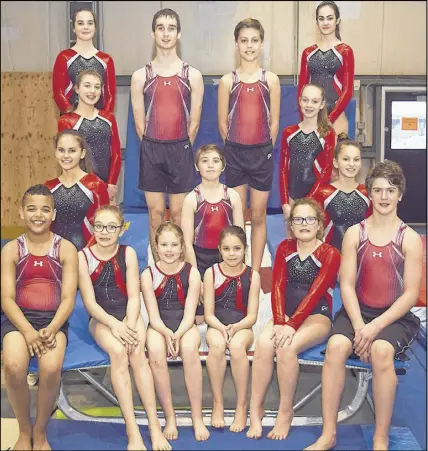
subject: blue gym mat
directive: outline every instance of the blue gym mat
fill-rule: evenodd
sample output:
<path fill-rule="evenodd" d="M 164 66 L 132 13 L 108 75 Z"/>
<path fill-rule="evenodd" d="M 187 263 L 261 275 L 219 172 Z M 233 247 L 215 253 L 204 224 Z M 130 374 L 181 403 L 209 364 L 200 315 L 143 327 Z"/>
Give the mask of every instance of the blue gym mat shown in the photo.
<path fill-rule="evenodd" d="M 302 449 L 316 440 L 321 435 L 321 427 L 292 427 L 288 439 L 280 441 L 267 439 L 266 436 L 271 428 L 263 427 L 263 437 L 257 441 L 246 438 L 245 430 L 241 433 L 232 433 L 228 429 L 218 430 L 209 427 L 211 436 L 206 442 L 197 442 L 194 438 L 193 429 L 189 427 L 180 427 L 178 440 L 170 442 L 174 450 L 291 450 Z M 121 424 L 87 422 L 64 420 L 50 420 L 48 427 L 48 439 L 53 449 L 72 450 L 93 450 L 126 449 L 126 434 L 125 425 Z M 332 449 L 349 450 L 370 450 L 373 433 L 373 426 L 343 425 L 338 427 L 337 446 Z M 408 428 L 396 427 L 391 427 L 390 438 L 390 450 L 421 450 L 420 446 Z M 148 428 L 139 426 L 147 449 L 152 449 Z"/>

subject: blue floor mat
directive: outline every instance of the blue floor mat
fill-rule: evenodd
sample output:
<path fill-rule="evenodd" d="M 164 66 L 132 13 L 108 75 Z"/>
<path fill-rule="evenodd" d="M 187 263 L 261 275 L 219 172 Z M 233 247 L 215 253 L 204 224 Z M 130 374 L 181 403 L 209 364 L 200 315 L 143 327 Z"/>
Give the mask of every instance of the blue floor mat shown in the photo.
<path fill-rule="evenodd" d="M 230 432 L 227 428 L 223 430 L 216 430 L 209 427 L 211 435 L 206 442 L 197 442 L 194 438 L 192 427 L 179 427 L 179 439 L 172 442 L 174 450 L 281 450 L 291 450 L 302 449 L 312 443 L 320 436 L 321 426 L 309 426 L 307 427 L 292 427 L 288 438 L 283 441 L 270 440 L 265 437 L 271 428 L 263 427 L 263 437 L 258 440 L 247 439 L 245 434 L 246 430 L 238 434 Z M 48 439 L 53 449 L 74 450 L 95 450 L 126 449 L 126 433 L 124 424 L 83 422 L 66 420 L 50 420 L 48 427 Z M 373 432 L 373 426 L 343 425 L 338 428 L 336 449 L 345 450 L 365 450 L 370 449 Z M 390 450 L 420 450 L 420 447 L 408 428 L 392 427 L 390 437 Z M 152 449 L 148 428 L 140 426 L 143 438 L 148 449 Z"/>

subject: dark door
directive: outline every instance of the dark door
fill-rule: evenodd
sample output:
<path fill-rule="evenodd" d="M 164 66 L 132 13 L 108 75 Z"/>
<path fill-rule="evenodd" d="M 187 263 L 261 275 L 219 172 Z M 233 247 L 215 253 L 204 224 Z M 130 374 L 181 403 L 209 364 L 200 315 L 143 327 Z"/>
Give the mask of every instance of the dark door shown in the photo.
<path fill-rule="evenodd" d="M 420 92 L 385 92 L 385 159 L 392 160 L 400 164 L 406 177 L 407 187 L 406 192 L 398 208 L 398 215 L 405 222 L 411 224 L 425 224 L 427 216 L 427 161 L 426 138 L 426 91 Z"/>

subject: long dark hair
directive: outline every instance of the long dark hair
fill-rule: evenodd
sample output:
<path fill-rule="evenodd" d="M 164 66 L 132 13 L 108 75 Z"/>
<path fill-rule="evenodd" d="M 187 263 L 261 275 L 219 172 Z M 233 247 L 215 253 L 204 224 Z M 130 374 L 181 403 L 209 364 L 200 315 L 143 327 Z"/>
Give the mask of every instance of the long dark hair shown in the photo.
<path fill-rule="evenodd" d="M 89 148 L 85 138 L 79 131 L 72 129 L 65 129 L 60 132 L 55 136 L 54 140 L 55 148 L 57 148 L 60 138 L 65 135 L 70 135 L 74 137 L 79 144 L 80 148 L 86 150 L 85 157 L 79 160 L 79 165 L 82 170 L 86 172 L 92 172 L 93 168 L 89 151 Z"/>
<path fill-rule="evenodd" d="M 334 1 L 323 1 L 317 6 L 316 11 L 316 20 L 318 23 L 318 15 L 319 9 L 325 6 L 329 6 L 333 9 L 335 14 L 336 20 L 340 18 L 340 13 L 339 9 L 337 5 Z M 341 40 L 340 31 L 340 24 L 336 24 L 335 35 L 337 39 Z"/>

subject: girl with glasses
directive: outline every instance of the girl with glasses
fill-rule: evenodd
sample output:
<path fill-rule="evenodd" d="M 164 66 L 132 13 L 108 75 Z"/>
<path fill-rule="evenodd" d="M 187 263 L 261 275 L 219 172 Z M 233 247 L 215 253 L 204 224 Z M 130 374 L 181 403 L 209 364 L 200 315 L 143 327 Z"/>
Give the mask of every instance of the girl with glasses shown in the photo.
<path fill-rule="evenodd" d="M 140 290 L 137 255 L 133 248 L 117 243 L 123 232 L 124 219 L 118 207 L 106 205 L 97 210 L 94 220 L 94 238 L 92 243 L 79 252 L 79 286 L 84 304 L 90 316 L 89 330 L 95 341 L 110 356 L 112 385 L 125 421 L 128 440 L 128 449 L 146 449 L 135 418 L 129 364 L 132 369 L 137 389 L 148 417 L 152 445 L 152 449 L 168 450 L 172 449 L 163 435 L 157 415 L 156 402 L 152 372 L 145 354 L 146 331 L 140 312 Z"/>
<path fill-rule="evenodd" d="M 274 261 L 271 298 L 273 318 L 264 328 L 256 344 L 252 368 L 252 386 L 250 408 L 250 427 L 246 437 L 253 438 L 261 438 L 262 431 L 263 402 L 267 388 L 272 376 L 274 359 L 276 355 L 280 402 L 277 419 L 274 428 L 268 433 L 268 438 L 279 440 L 287 438 L 293 417 L 293 401 L 299 373 L 298 355 L 307 349 L 323 342 L 330 332 L 332 312 L 332 291 L 335 285 L 340 262 L 340 253 L 332 246 L 322 242 L 323 232 L 323 211 L 315 201 L 306 198 L 295 201 L 290 213 L 291 230 L 293 238 L 285 240 L 278 245 Z"/>

